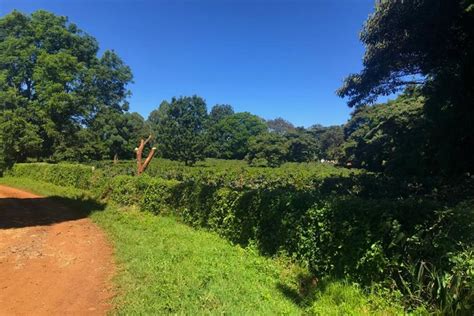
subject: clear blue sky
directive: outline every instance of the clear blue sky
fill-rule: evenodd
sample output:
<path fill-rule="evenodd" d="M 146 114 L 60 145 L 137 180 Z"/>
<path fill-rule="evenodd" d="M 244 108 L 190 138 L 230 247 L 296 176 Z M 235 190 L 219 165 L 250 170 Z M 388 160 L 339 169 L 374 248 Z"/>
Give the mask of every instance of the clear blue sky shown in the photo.
<path fill-rule="evenodd" d="M 89 0 L 85 1 L 71 0 L 24 0 L 20 1 L 0 0 L 0 15 L 4 15 L 15 9 L 29 13 L 41 8 L 67 17 L 98 40 L 101 50 L 113 48 L 131 68 L 134 75 L 134 84 L 129 85 L 133 95 L 130 99 L 131 111 L 137 111 L 145 117 L 163 100 L 176 96 L 196 94 L 205 98 L 209 108 L 216 103 L 227 103 L 232 105 L 236 111 L 248 111 L 267 119 L 282 117 L 299 126 L 307 126 L 317 123 L 325 125 L 342 124 L 347 120 L 351 111 L 335 93 L 346 75 L 361 70 L 364 49 L 357 37 L 365 19 L 374 9 L 374 0 L 252 1 L 208 1 L 204 0 L 184 1 Z"/>

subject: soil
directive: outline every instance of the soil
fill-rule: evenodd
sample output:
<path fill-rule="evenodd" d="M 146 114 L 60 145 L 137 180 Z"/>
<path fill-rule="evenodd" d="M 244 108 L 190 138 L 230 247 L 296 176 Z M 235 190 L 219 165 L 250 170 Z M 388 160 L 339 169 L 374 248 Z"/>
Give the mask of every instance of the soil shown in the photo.
<path fill-rule="evenodd" d="M 0 315 L 56 315 L 60 314 L 97 315 L 104 315 L 111 309 L 110 301 L 114 293 L 111 284 L 111 278 L 114 274 L 113 251 L 104 234 L 85 214 L 66 207 L 53 198 L 47 198 L 0 185 Z"/>

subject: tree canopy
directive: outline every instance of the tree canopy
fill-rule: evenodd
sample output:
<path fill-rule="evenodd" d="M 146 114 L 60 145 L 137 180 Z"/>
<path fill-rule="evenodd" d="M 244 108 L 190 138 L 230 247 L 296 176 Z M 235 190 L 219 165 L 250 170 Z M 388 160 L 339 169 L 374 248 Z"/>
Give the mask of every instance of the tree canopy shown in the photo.
<path fill-rule="evenodd" d="M 423 112 L 426 119 L 429 156 L 433 158 L 430 162 L 432 172 L 448 176 L 470 172 L 474 170 L 474 77 L 474 4 L 472 0 L 413 0 L 411 1 L 378 1 L 374 12 L 365 23 L 360 37 L 366 48 L 361 73 L 349 75 L 337 93 L 342 97 L 348 97 L 348 105 L 359 107 L 373 102 L 381 95 L 389 95 L 409 86 L 419 87 L 425 98 Z"/>
<path fill-rule="evenodd" d="M 349 75 L 337 93 L 341 96 L 349 98 L 348 106 L 358 106 L 367 103 L 372 103 L 381 95 L 388 95 L 404 89 L 407 85 L 420 84 L 438 80 L 445 74 L 449 73 L 453 76 L 457 74 L 472 82 L 473 71 L 474 27 L 474 6 L 470 0 L 413 0 L 409 1 L 377 1 L 375 11 L 364 24 L 360 37 L 366 48 L 363 60 L 364 69 L 359 73 Z"/>
<path fill-rule="evenodd" d="M 367 169 L 373 171 L 384 172 L 398 177 L 415 175 L 422 176 L 426 175 L 428 162 L 427 151 L 427 142 L 426 119 L 423 113 L 424 97 L 418 92 L 409 90 L 395 100 L 373 106 L 363 106 L 356 110 L 344 129 L 346 140 L 344 146 L 346 159 L 355 167 Z"/>
<path fill-rule="evenodd" d="M 159 109 L 150 115 L 149 121 L 157 123 L 151 127 L 156 131 L 156 143 L 163 157 L 185 162 L 186 165 L 193 164 L 197 161 L 203 159 L 206 145 L 205 140 L 205 126 L 207 118 L 207 110 L 205 101 L 201 98 L 197 96 L 187 97 L 173 98 L 170 103 L 164 102 L 161 104 Z"/>
<path fill-rule="evenodd" d="M 255 115 L 245 112 L 240 112 L 225 117 L 209 128 L 209 151 L 210 155 L 217 158 L 232 159 L 243 159 L 248 152 L 249 139 L 253 136 L 256 136 L 267 130 L 264 120 Z"/>
<path fill-rule="evenodd" d="M 85 134 L 82 130 L 94 125 L 103 112 L 121 114 L 129 109 L 127 99 L 130 93 L 126 86 L 132 79 L 131 69 L 112 51 L 106 50 L 102 56 L 98 56 L 99 45 L 95 39 L 82 31 L 65 17 L 39 10 L 29 16 L 15 11 L 0 19 L 0 111 L 8 110 L 9 116 L 17 123 L 22 121 L 32 139 L 42 139 L 34 145 L 41 147 L 35 151 L 34 157 L 41 157 L 49 159 L 60 159 L 72 156 L 79 159 L 83 155 L 71 154 L 81 150 L 81 136 Z M 105 151 L 95 155 L 100 158 L 109 156 L 112 152 Z M 25 150 L 20 159 L 25 160 L 30 154 L 31 150 Z"/>

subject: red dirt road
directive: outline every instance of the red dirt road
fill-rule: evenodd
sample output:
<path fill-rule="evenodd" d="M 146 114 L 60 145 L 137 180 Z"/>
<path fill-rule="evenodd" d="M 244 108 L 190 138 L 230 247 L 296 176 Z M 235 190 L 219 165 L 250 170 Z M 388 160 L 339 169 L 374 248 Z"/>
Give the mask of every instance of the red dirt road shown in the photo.
<path fill-rule="evenodd" d="M 104 315 L 110 308 L 110 300 L 113 294 L 110 281 L 114 269 L 112 249 L 101 230 L 81 213 L 68 209 L 53 199 L 41 197 L 22 191 L 0 185 L 0 315 L 44 315 L 85 314 Z"/>

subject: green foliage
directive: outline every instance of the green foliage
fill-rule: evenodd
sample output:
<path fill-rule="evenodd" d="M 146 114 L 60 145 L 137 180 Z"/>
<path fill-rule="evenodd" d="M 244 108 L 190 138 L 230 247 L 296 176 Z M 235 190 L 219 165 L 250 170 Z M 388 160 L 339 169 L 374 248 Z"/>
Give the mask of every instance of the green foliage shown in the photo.
<path fill-rule="evenodd" d="M 234 114 L 234 111 L 231 105 L 225 104 L 218 104 L 214 106 L 213 106 L 209 114 L 209 117 L 212 123 L 216 123 L 226 117 Z"/>
<path fill-rule="evenodd" d="M 16 146 L 21 148 L 21 154 L 15 155 L 9 153 L 7 159 L 15 161 L 23 161 L 27 158 L 58 160 L 80 160 L 110 158 L 117 151 L 125 152 L 127 146 L 113 140 L 115 131 L 107 130 L 112 136 L 104 135 L 104 131 L 89 127 L 101 125 L 104 130 L 108 125 L 102 126 L 103 112 L 108 116 L 108 124 L 116 126 L 121 124 L 119 116 L 129 108 L 126 99 L 130 93 L 125 86 L 132 80 L 131 71 L 113 51 L 105 51 L 101 57 L 97 57 L 98 45 L 95 39 L 81 31 L 76 25 L 68 22 L 67 18 L 41 10 L 28 15 L 15 11 L 0 19 L 0 111 L 13 111 L 3 115 L 19 117 L 13 123 L 24 128 L 23 136 L 27 134 L 28 142 L 24 139 Z M 17 140 L 8 134 L 3 134 L 4 142 L 11 144 Z M 114 143 L 112 148 L 105 148 L 109 141 Z M 106 143 L 96 144 L 105 137 Z"/>
<path fill-rule="evenodd" d="M 286 120 L 280 117 L 275 119 L 266 121 L 266 123 L 270 132 L 276 133 L 282 135 L 284 135 L 288 133 L 293 132 L 296 130 L 293 124 Z"/>
<path fill-rule="evenodd" d="M 169 108 L 170 104 L 166 100 L 161 102 L 158 108 L 151 111 L 148 117 L 147 122 L 152 131 L 155 136 L 158 134 L 158 128 L 164 121 L 167 116 L 167 112 Z M 158 148 L 158 152 L 160 152 L 162 157 L 163 155 L 160 148 Z"/>
<path fill-rule="evenodd" d="M 427 144 L 426 120 L 423 113 L 424 98 L 415 91 L 407 91 L 407 93 L 388 103 L 361 107 L 356 110 L 345 127 L 346 142 L 344 146 L 346 158 L 353 166 L 373 171 L 379 171 L 398 176 L 417 176 L 426 175 L 427 158 L 426 156 Z"/>
<path fill-rule="evenodd" d="M 252 165 L 263 166 L 275 167 L 279 166 L 284 162 L 288 155 L 289 148 L 285 138 L 277 134 L 271 133 L 264 133 L 250 139 L 248 153 L 246 156 L 246 160 Z"/>
<path fill-rule="evenodd" d="M 12 170 L 11 175 L 51 181 L 57 184 L 87 187 L 102 196 L 122 205 L 136 205 L 149 212 L 174 214 L 186 223 L 213 231 L 235 243 L 246 246 L 253 245 L 261 252 L 270 255 L 286 253 L 305 263 L 316 276 L 332 276 L 357 282 L 365 286 L 375 283 L 400 290 L 405 296 L 408 309 L 422 308 L 425 303 L 433 309 L 466 309 L 471 306 L 472 278 L 469 266 L 460 263 L 471 252 L 462 252 L 474 245 L 474 203 L 463 195 L 438 195 L 423 192 L 409 184 L 404 188 L 396 181 L 365 173 L 350 174 L 346 170 L 320 164 L 286 164 L 279 168 L 252 168 L 236 162 L 209 161 L 204 165 L 190 167 L 164 160 L 156 160 L 148 171 L 156 177 L 123 175 L 134 165 L 122 163 L 96 169 L 76 166 L 78 171 L 71 171 L 72 165 L 18 164 Z M 417 287 L 410 264 L 424 261 L 437 277 L 423 277 Z"/>
<path fill-rule="evenodd" d="M 151 127 L 157 131 L 156 140 L 159 149 L 165 158 L 170 158 L 176 160 L 182 161 L 187 165 L 193 164 L 197 161 L 204 159 L 205 141 L 205 125 L 207 118 L 207 111 L 205 101 L 201 98 L 197 96 L 191 97 L 182 97 L 177 99 L 173 98 L 170 103 L 163 103 L 159 110 L 156 114 L 156 118 L 152 118 L 152 122 L 158 120 L 158 125 Z"/>
<path fill-rule="evenodd" d="M 428 146 L 423 149 L 431 159 L 424 167 L 432 173 L 442 175 L 447 178 L 468 172 L 472 174 L 474 163 L 474 137 L 474 109 L 473 105 L 474 95 L 474 12 L 472 8 L 472 0 L 422 0 L 418 1 L 378 1 L 375 10 L 366 22 L 360 36 L 366 47 L 363 70 L 358 74 L 350 74 L 338 92 L 340 96 L 349 98 L 349 106 L 362 106 L 367 103 L 374 103 L 379 95 L 390 95 L 410 85 L 419 86 L 426 100 L 423 112 L 427 119 L 426 125 Z M 416 134 L 411 135 L 416 138 Z"/>
<path fill-rule="evenodd" d="M 114 279 L 118 295 L 114 298 L 115 312 L 121 314 L 158 314 L 162 313 L 195 314 L 253 314 L 312 314 L 351 313 L 359 315 L 386 314 L 401 314 L 403 310 L 401 305 L 376 291 L 364 292 L 356 285 L 329 280 L 317 281 L 306 270 L 284 257 L 272 259 L 259 256 L 252 247 L 245 249 L 233 245 L 211 233 L 193 229 L 179 223 L 173 217 L 163 217 L 109 205 L 105 210 L 97 210 L 97 205 L 86 203 L 90 197 L 85 191 L 22 178 L 0 178 L 0 183 L 31 190 L 39 194 L 62 197 L 61 202 L 76 209 L 87 205 L 88 212 L 93 211 L 91 218 L 105 229 L 114 245 L 116 259 L 119 266 L 118 273 Z"/>
<path fill-rule="evenodd" d="M 310 313 L 316 315 L 367 315 L 399 315 L 404 314 L 404 310 L 385 297 L 377 295 L 367 295 L 361 288 L 356 285 L 349 285 L 343 282 L 329 282 L 325 281 L 317 287 L 321 290 L 315 293 L 317 304 L 313 304 Z M 392 297 L 391 299 L 395 301 Z"/>
<path fill-rule="evenodd" d="M 92 182 L 95 178 L 94 177 L 93 167 L 75 164 L 68 164 L 64 163 L 58 164 L 37 163 L 35 164 L 15 164 L 11 170 L 9 170 L 8 174 L 18 177 L 22 177 L 40 181 L 48 182 L 60 186 L 64 186 L 73 187 L 81 189 L 92 189 Z"/>
<path fill-rule="evenodd" d="M 175 180 L 166 180 L 159 178 L 153 178 L 146 176 L 134 177 L 123 175 L 115 177 L 106 183 L 105 187 L 101 188 L 103 198 L 107 198 L 120 205 L 128 206 L 133 205 L 138 205 L 141 210 L 158 214 L 161 213 L 166 213 L 169 208 L 176 205 L 172 195 L 178 186 L 179 182 Z"/>
<path fill-rule="evenodd" d="M 314 161 L 323 155 L 322 154 L 321 149 L 317 139 L 309 133 L 305 131 L 301 131 L 297 130 L 297 131 L 289 133 L 286 135 L 288 146 L 288 155 L 287 157 L 288 161 L 297 162 L 305 162 Z"/>
<path fill-rule="evenodd" d="M 24 117 L 25 113 L 22 111 L 5 110 L 0 112 L 0 174 L 8 167 L 12 166 L 14 162 L 21 161 L 25 161 L 28 156 L 31 156 L 39 153 L 41 147 L 42 141 L 38 134 L 38 128 L 34 125 L 28 122 Z"/>
<path fill-rule="evenodd" d="M 350 75 L 338 92 L 342 96 L 350 97 L 349 105 L 353 106 L 375 101 L 378 95 L 389 95 L 411 83 L 422 83 L 426 80 L 437 80 L 439 76 L 446 72 L 459 73 L 463 66 L 471 65 L 473 50 L 473 32 L 472 11 L 467 10 L 470 1 L 458 0 L 449 1 L 437 0 L 423 0 L 419 1 L 381 1 L 376 4 L 375 11 L 365 23 L 359 38 L 366 46 L 364 58 L 364 68 L 361 73 Z M 472 76 L 472 68 L 463 74 Z M 409 77 L 416 76 L 414 80 Z"/>
<path fill-rule="evenodd" d="M 248 152 L 249 139 L 264 132 L 267 128 L 263 120 L 260 118 L 247 112 L 237 113 L 225 117 L 210 127 L 208 139 L 209 139 L 209 146 L 208 150 L 211 157 L 227 159 L 243 159 Z"/>
<path fill-rule="evenodd" d="M 342 159 L 344 155 L 342 149 L 344 142 L 344 134 L 342 126 L 334 126 L 324 127 L 319 125 L 315 125 L 309 128 L 309 133 L 313 135 L 318 145 L 318 148 L 320 152 L 320 157 L 327 160 L 331 160 L 338 161 Z"/>

